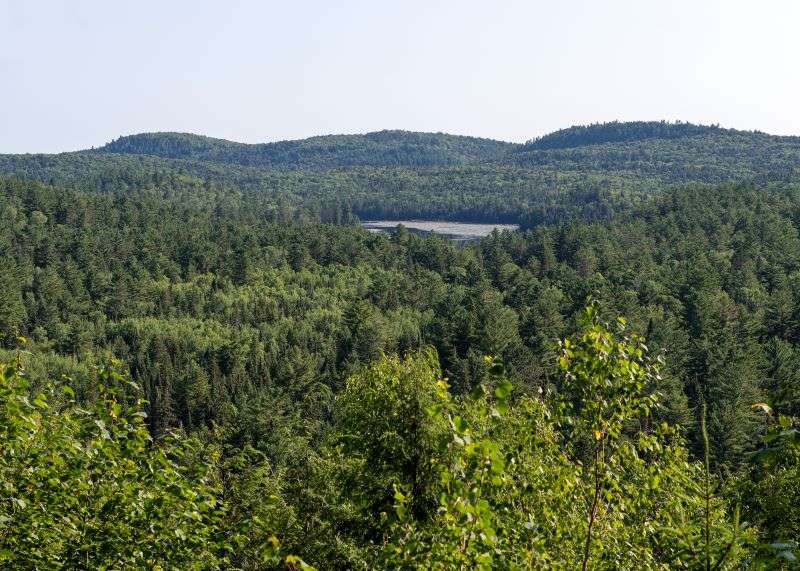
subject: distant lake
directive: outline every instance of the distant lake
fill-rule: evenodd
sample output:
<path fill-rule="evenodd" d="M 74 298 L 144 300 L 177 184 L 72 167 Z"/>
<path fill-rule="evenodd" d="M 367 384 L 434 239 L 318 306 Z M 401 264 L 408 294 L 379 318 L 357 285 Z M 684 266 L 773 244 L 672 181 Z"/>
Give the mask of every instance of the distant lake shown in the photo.
<path fill-rule="evenodd" d="M 400 224 L 413 233 L 421 234 L 434 233 L 455 241 L 462 242 L 479 239 L 488 235 L 494 230 L 502 231 L 506 230 L 511 231 L 518 230 L 519 226 L 515 224 L 486 224 L 443 221 L 411 220 L 380 220 L 362 222 L 362 227 L 371 232 L 389 233 Z"/>

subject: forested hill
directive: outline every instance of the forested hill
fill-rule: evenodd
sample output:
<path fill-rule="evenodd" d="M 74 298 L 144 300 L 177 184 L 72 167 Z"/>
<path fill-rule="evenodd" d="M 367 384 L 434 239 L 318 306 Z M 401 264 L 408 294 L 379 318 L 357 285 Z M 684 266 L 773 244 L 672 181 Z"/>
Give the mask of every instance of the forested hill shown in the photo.
<path fill-rule="evenodd" d="M 354 166 L 427 166 L 477 163 L 499 158 L 516 145 L 494 140 L 434 133 L 422 133 L 394 130 L 386 130 L 362 135 L 334 135 L 315 137 L 299 140 L 260 144 L 247 144 L 184 133 L 146 133 L 121 137 L 101 148 L 98 152 L 149 155 L 175 159 L 191 159 L 241 165 L 273 168 L 318 169 Z"/>
<path fill-rule="evenodd" d="M 0 155 L 0 173 L 84 190 L 119 193 L 148 188 L 160 193 L 203 186 L 248 196 L 249 200 L 301 209 L 313 219 L 338 222 L 359 218 L 431 218 L 483 222 L 507 222 L 529 227 L 574 218 L 589 220 L 608 219 L 671 186 L 749 181 L 770 187 L 800 182 L 800 139 L 680 123 L 649 122 L 615 123 L 566 129 L 524 145 L 451 135 L 389 131 L 359 135 L 343 135 L 252 145 L 177 133 L 145 134 L 123 137 L 97 150 L 49 155 Z"/>
<path fill-rule="evenodd" d="M 262 168 L 313 170 L 349 167 L 420 167 L 474 165 L 491 163 L 529 167 L 551 166 L 560 170 L 583 171 L 591 169 L 647 171 L 671 179 L 714 182 L 765 171 L 780 171 L 789 164 L 796 168 L 800 157 L 800 138 L 772 136 L 761 132 L 736 130 L 681 122 L 650 121 L 614 122 L 566 128 L 529 141 L 524 145 L 487 139 L 444 134 L 388 130 L 360 135 L 329 135 L 298 140 L 259 144 L 248 144 L 184 133 L 145 133 L 121 137 L 92 152 L 106 154 L 147 155 L 171 159 L 183 159 Z M 720 170 L 732 171 L 732 177 L 726 177 Z"/>
<path fill-rule="evenodd" d="M 709 126 L 680 122 L 673 123 L 662 121 L 646 121 L 624 122 L 614 121 L 583 126 L 574 126 L 556 131 L 541 137 L 532 139 L 526 143 L 526 149 L 557 149 L 616 142 L 631 142 L 649 139 L 671 139 L 738 131 L 722 129 L 718 126 Z"/>
<path fill-rule="evenodd" d="M 627 173 L 631 177 L 653 176 L 663 183 L 678 183 L 697 182 L 716 183 L 750 179 L 760 180 L 797 177 L 800 167 L 800 137 L 786 137 L 683 123 L 647 122 L 620 123 L 614 122 L 584 127 L 574 127 L 556 132 L 511 150 L 504 162 L 526 168 L 557 168 L 562 171 Z"/>

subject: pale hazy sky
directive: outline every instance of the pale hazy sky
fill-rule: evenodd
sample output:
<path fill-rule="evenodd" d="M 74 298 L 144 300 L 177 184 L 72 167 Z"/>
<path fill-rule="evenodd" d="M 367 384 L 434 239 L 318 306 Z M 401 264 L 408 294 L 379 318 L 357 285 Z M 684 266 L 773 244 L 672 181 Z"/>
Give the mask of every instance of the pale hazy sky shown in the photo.
<path fill-rule="evenodd" d="M 0 152 L 54 152 L 98 146 L 120 135 L 146 131 L 186 131 L 247 142 L 263 142 L 322 134 L 364 132 L 389 128 L 457 133 L 520 141 L 569 125 L 611 120 L 678 119 L 781 134 L 800 134 L 800 0 L 483 0 L 422 0 L 216 1 L 184 0 L 86 1 L 0 0 Z"/>

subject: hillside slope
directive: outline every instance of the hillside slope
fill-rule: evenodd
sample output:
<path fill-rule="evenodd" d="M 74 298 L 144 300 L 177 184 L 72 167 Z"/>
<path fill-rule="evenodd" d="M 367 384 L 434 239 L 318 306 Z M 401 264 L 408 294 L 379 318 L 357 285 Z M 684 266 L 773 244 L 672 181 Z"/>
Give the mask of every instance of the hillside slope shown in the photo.
<path fill-rule="evenodd" d="M 102 147 L 98 152 L 149 155 L 177 159 L 190 159 L 269 168 L 320 169 L 353 166 L 426 166 L 467 164 L 499 158 L 516 145 L 494 140 L 434 133 L 423 133 L 389 130 L 359 135 L 334 135 L 315 137 L 299 140 L 260 144 L 247 144 L 183 133 L 146 133 L 122 137 Z"/>
<path fill-rule="evenodd" d="M 625 122 L 614 121 L 581 126 L 574 126 L 556 131 L 537 138 L 532 139 L 526 143 L 526 149 L 557 149 L 616 142 L 639 141 L 650 139 L 668 139 L 683 138 L 700 135 L 720 133 L 729 130 L 723 129 L 718 126 L 709 126 L 680 122 L 673 123 L 664 121 L 643 121 Z"/>
<path fill-rule="evenodd" d="M 800 137 L 786 137 L 683 123 L 645 122 L 620 123 L 614 122 L 583 127 L 575 127 L 555 132 L 511 150 L 504 161 L 522 168 L 554 168 L 560 171 L 626 173 L 632 177 L 654 177 L 666 184 L 695 182 L 716 183 L 755 179 L 791 178 L 797 176 L 800 168 Z"/>
<path fill-rule="evenodd" d="M 571 218 L 606 219 L 671 186 L 753 181 L 762 185 L 783 186 L 800 182 L 800 139 L 686 124 L 640 122 L 603 124 L 566 129 L 522 145 L 448 135 L 387 131 L 362 135 L 342 135 L 259 145 L 250 145 L 183 134 L 145 134 L 122 138 L 98 150 L 52 155 L 0 155 L 0 173 L 92 191 L 123 193 L 140 188 L 166 194 L 179 189 L 212 186 L 275 205 L 279 203 L 305 210 L 313 220 L 338 221 L 360 218 L 430 218 L 470 221 L 515 222 L 527 227 Z"/>

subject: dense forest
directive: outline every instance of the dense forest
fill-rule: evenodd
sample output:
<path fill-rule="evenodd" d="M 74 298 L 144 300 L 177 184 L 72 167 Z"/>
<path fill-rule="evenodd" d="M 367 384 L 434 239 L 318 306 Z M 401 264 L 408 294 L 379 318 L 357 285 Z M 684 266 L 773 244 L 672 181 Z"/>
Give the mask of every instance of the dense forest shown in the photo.
<path fill-rule="evenodd" d="M 717 126 L 706 126 L 680 122 L 675 123 L 665 122 L 627 122 L 623 123 L 615 121 L 602 124 L 594 124 L 586 126 L 575 126 L 557 131 L 531 140 L 527 143 L 528 147 L 538 149 L 549 149 L 566 148 L 597 144 L 633 141 L 639 141 L 647 139 L 666 139 L 685 138 L 710 134 L 719 134 L 722 130 Z"/>
<path fill-rule="evenodd" d="M 9 568 L 342 569 L 796 569 L 800 517 L 800 139 L 655 121 L 570 128 L 521 145 L 447 135 L 392 132 L 250 146 L 177 133 L 123 137 L 100 149 L 57 155 L 0 155 L 0 440 L 0 564 Z M 399 225 L 390 235 L 368 233 L 356 221 L 369 217 L 512 221 L 524 227 L 460 246 L 436 235 L 415 236 Z"/>
<path fill-rule="evenodd" d="M 100 148 L 96 152 L 160 156 L 166 158 L 191 159 L 271 168 L 321 169 L 351 166 L 434 166 L 468 164 L 501 157 L 513 144 L 494 140 L 450 135 L 389 130 L 361 135 L 342 135 L 315 137 L 303 140 L 250 145 L 184 133 L 152 133 L 122 137 Z"/>
<path fill-rule="evenodd" d="M 148 134 L 122 138 L 96 150 L 54 155 L 0 155 L 0 172 L 59 186 L 109 193 L 150 188 L 159 193 L 196 186 L 221 189 L 263 209 L 300 209 L 314 220 L 339 223 L 357 218 L 426 218 L 517 223 L 527 228 L 574 218 L 606 220 L 664 190 L 696 183 L 713 185 L 750 180 L 762 187 L 782 186 L 797 179 L 800 162 L 800 139 L 684 124 L 650 123 L 615 123 L 568 129 L 522 145 L 455 136 L 388 131 L 359 136 L 323 137 L 283 143 L 248 145 L 182 134 Z"/>

